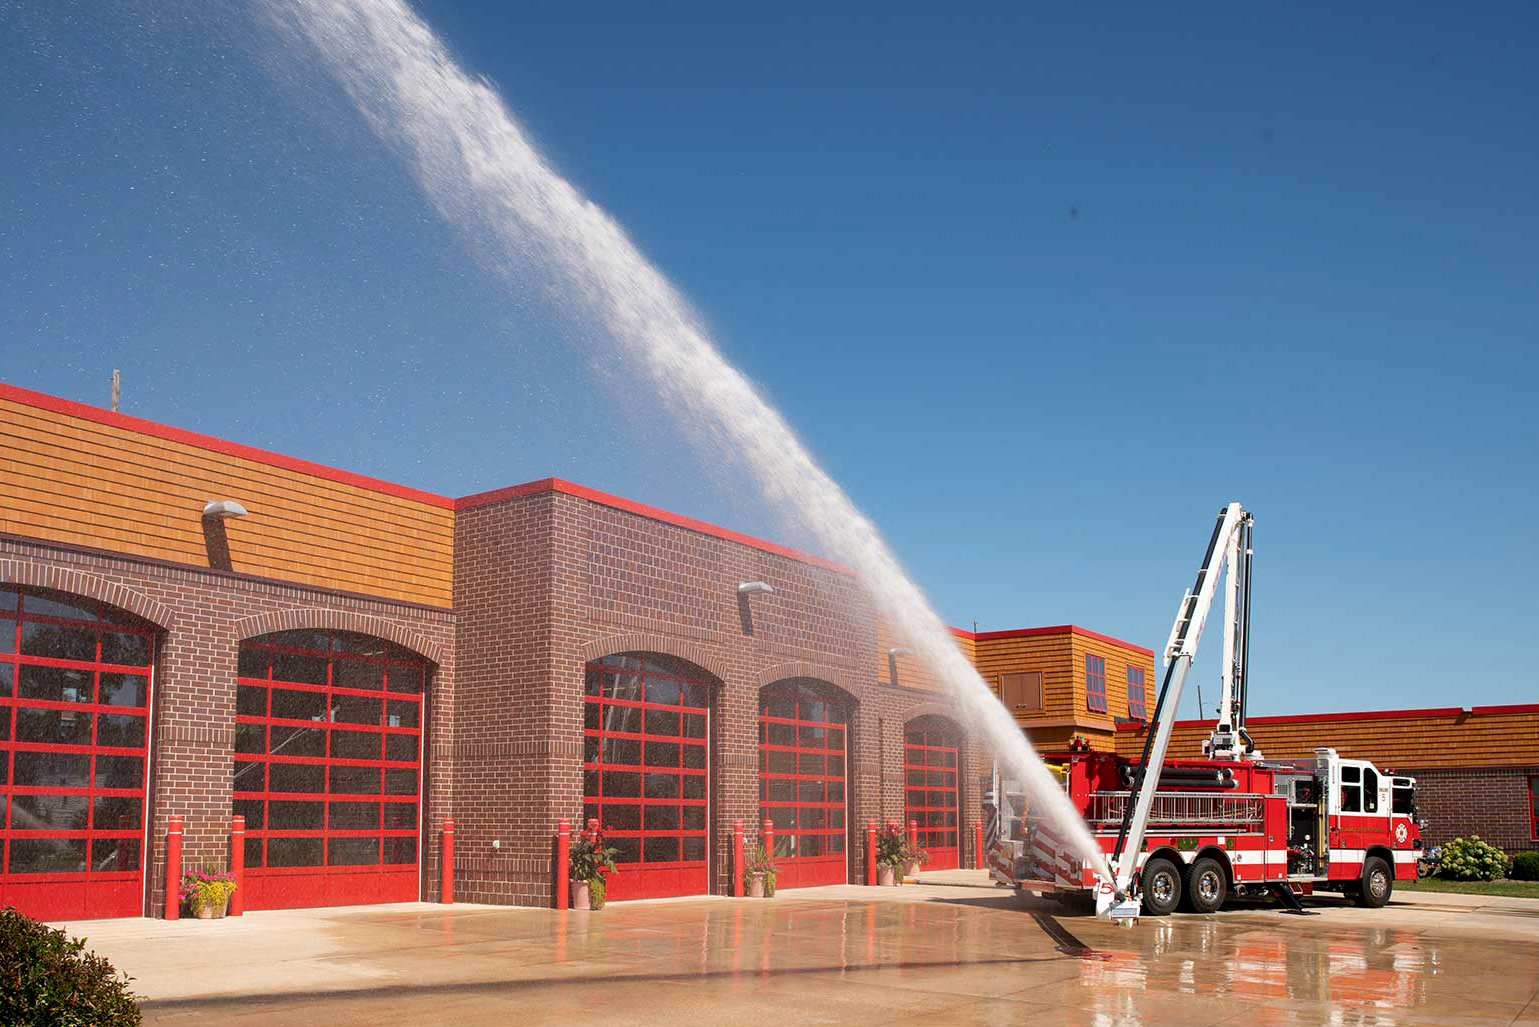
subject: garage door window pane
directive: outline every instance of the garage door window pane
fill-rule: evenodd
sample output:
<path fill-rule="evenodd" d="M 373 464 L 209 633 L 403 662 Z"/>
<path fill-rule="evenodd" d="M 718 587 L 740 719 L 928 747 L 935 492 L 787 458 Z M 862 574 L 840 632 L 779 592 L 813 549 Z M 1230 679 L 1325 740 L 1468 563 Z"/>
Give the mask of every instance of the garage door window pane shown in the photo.
<path fill-rule="evenodd" d="M 84 872 L 86 868 L 86 839 L 43 839 L 13 838 L 10 843 L 7 871 L 12 874 L 70 873 Z"/>
<path fill-rule="evenodd" d="M 322 865 L 324 848 L 323 839 L 314 837 L 296 838 L 271 837 L 267 841 L 267 867 L 301 867 Z"/>

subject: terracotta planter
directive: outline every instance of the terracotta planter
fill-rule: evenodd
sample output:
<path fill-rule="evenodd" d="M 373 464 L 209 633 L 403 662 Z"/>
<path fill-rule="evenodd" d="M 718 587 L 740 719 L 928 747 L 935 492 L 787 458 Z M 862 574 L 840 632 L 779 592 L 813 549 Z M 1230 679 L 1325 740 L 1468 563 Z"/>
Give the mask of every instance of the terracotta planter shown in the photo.
<path fill-rule="evenodd" d="M 905 869 L 905 877 L 913 877 L 917 876 L 921 868 L 919 862 L 915 861 L 909 863 Z"/>
<path fill-rule="evenodd" d="M 588 881 L 571 881 L 571 908 L 577 910 L 591 910 L 591 895 Z"/>
<path fill-rule="evenodd" d="M 888 864 L 883 864 L 878 867 L 877 874 L 877 882 L 879 886 L 887 887 L 894 886 L 896 882 L 894 868 Z"/>
<path fill-rule="evenodd" d="M 754 874 L 749 876 L 748 881 L 748 896 L 754 898 L 761 898 L 765 897 L 765 877 L 761 874 Z"/>
<path fill-rule="evenodd" d="M 227 908 L 227 903 L 217 906 L 205 904 L 196 908 L 195 913 L 196 918 L 205 920 L 225 918 Z"/>

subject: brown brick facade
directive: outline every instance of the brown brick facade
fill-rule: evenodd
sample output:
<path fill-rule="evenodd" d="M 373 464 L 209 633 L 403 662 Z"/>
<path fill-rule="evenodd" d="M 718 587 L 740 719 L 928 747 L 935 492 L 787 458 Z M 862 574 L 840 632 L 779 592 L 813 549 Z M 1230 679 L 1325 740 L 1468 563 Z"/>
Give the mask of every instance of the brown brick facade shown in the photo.
<path fill-rule="evenodd" d="M 1528 778 L 1539 774 L 1539 763 L 1525 767 L 1421 768 L 1396 767 L 1397 772 L 1417 778 L 1418 815 L 1427 821 L 1424 837 L 1428 845 L 1441 845 L 1457 837 L 1476 835 L 1510 853 L 1527 850 L 1539 850 L 1539 840 L 1534 839 L 1530 812 Z"/>
<path fill-rule="evenodd" d="M 269 631 L 303 627 L 344 629 L 383 636 L 429 657 L 436 665 L 430 685 L 427 750 L 445 752 L 452 727 L 453 687 L 453 618 L 450 612 L 253 579 L 239 575 L 110 555 L 0 536 L 0 581 L 53 589 L 96 599 L 136 615 L 160 629 L 154 671 L 149 813 L 148 910 L 153 917 L 164 913 L 165 838 L 168 816 L 184 817 L 184 865 L 196 865 L 206 860 L 224 865 L 228 857 L 237 655 L 239 640 Z M 437 824 L 452 795 L 442 760 L 431 761 L 424 802 L 425 823 Z M 425 847 L 430 895 L 437 890 L 437 839 Z"/>
<path fill-rule="evenodd" d="M 903 739 L 905 723 L 918 716 L 952 713 L 933 693 L 878 685 L 875 620 L 869 601 L 852 576 L 555 491 L 473 505 L 458 512 L 456 538 L 457 668 L 460 702 L 456 715 L 456 896 L 466 900 L 544 905 L 552 902 L 552 836 L 558 819 L 582 817 L 582 726 L 584 665 L 591 660 L 627 651 L 655 651 L 690 661 L 717 680 L 712 715 L 711 796 L 712 890 L 729 891 L 728 839 L 734 820 L 752 832 L 758 821 L 758 718 L 760 689 L 789 677 L 811 677 L 826 682 L 847 698 L 851 714 L 849 776 L 849 879 L 864 879 L 862 824 L 903 817 Z M 961 784 L 963 849 L 971 859 L 972 824 L 977 819 L 979 763 L 970 746 L 963 745 Z M 775 591 L 740 601 L 736 586 L 743 581 L 766 581 Z"/>

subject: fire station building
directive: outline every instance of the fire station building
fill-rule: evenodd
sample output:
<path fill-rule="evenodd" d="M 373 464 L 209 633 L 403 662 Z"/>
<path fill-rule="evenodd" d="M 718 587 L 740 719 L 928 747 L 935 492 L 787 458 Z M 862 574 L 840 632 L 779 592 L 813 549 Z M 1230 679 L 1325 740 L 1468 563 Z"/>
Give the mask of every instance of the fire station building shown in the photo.
<path fill-rule="evenodd" d="M 914 821 L 936 867 L 971 865 L 986 756 L 966 736 L 949 702 L 877 619 L 864 591 L 846 569 L 806 554 L 555 479 L 457 499 L 443 497 L 0 384 L 0 902 L 46 920 L 163 914 L 168 825 L 182 819 L 184 865 L 227 863 L 232 816 L 243 816 L 246 909 L 437 899 L 442 886 L 441 827 L 454 821 L 457 900 L 549 906 L 553 898 L 553 835 L 558 820 L 598 819 L 621 854 L 612 899 L 728 892 L 730 826 L 773 823 L 781 887 L 863 881 L 860 834 L 867 821 Z M 1079 627 L 957 634 L 957 640 L 1041 747 L 1131 745 L 1157 686 L 1153 652 Z M 1445 763 L 1381 758 L 1366 727 L 1358 754 L 1425 777 L 1429 796 L 1454 796 L 1473 819 L 1506 824 L 1511 797 L 1532 840 L 1539 765 L 1539 707 L 1437 711 L 1351 724 L 1437 720 Z M 1267 752 L 1266 718 L 1250 722 Z M 1309 746 L 1335 743 L 1307 730 Z"/>

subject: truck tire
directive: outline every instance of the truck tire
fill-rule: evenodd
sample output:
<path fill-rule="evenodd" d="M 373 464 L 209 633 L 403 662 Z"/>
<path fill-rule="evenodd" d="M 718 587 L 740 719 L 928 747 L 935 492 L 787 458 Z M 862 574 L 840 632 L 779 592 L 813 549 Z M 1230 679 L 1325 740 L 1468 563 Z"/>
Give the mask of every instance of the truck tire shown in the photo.
<path fill-rule="evenodd" d="M 1187 901 L 1195 913 L 1212 913 L 1218 911 L 1227 899 L 1228 883 L 1224 867 L 1217 861 L 1207 856 L 1196 860 L 1189 868 L 1186 883 Z"/>
<path fill-rule="evenodd" d="M 1380 908 L 1387 904 L 1391 896 L 1393 888 L 1393 873 L 1386 861 L 1379 856 L 1370 856 L 1364 861 L 1362 877 L 1352 895 L 1358 905 L 1368 908 Z"/>
<path fill-rule="evenodd" d="M 1175 864 L 1164 858 L 1158 857 L 1147 860 L 1141 877 L 1142 903 L 1145 913 L 1150 916 L 1166 916 L 1175 910 L 1181 901 L 1183 890 L 1182 874 Z"/>

